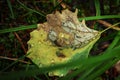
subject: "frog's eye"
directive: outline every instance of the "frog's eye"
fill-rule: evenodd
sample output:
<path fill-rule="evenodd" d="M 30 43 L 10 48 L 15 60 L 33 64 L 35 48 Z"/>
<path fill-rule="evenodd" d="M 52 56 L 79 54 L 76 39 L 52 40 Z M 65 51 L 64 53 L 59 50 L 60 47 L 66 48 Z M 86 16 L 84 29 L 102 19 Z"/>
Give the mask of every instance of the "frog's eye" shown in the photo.
<path fill-rule="evenodd" d="M 63 25 L 61 26 L 67 27 L 68 25 L 69 24 L 65 21 L 61 23 Z"/>
<path fill-rule="evenodd" d="M 68 23 L 62 22 L 62 28 L 67 32 L 71 32 L 71 30 L 68 26 Z"/>

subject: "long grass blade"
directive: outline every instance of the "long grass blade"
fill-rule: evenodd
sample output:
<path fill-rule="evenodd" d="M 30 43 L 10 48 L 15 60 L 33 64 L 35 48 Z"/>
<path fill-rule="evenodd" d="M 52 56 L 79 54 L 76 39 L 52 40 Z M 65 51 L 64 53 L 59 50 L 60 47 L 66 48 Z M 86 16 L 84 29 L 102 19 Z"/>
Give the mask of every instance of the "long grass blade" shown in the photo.
<path fill-rule="evenodd" d="M 95 4 L 96 14 L 96 16 L 100 16 L 101 13 L 100 8 L 100 4 L 99 0 L 94 0 Z"/>
<path fill-rule="evenodd" d="M 110 45 L 107 50 L 108 51 L 112 49 L 113 49 L 120 39 L 120 30 L 118 33 L 111 44 Z"/>
<path fill-rule="evenodd" d="M 89 17 L 79 18 L 79 20 L 84 20 L 82 19 L 87 20 L 93 20 L 104 19 L 108 19 L 112 18 L 110 19 L 115 18 L 120 18 L 120 15 L 103 15 L 99 16 L 93 16 Z"/>
<path fill-rule="evenodd" d="M 31 9 L 26 6 L 18 0 L 16 1 L 19 2 L 20 5 L 24 8 L 31 12 L 37 13 L 38 14 L 44 17 L 45 17 L 45 14 L 42 13 L 33 9 Z"/>
<path fill-rule="evenodd" d="M 35 25 L 22 26 L 19 27 L 6 29 L 0 30 L 0 34 L 5 33 L 18 31 L 23 30 L 35 28 L 37 28 L 37 24 L 33 24 Z"/>
<path fill-rule="evenodd" d="M 10 0 L 7 0 L 8 6 L 10 10 L 11 14 L 11 18 L 14 19 L 15 18 L 14 13 L 12 7 Z"/>

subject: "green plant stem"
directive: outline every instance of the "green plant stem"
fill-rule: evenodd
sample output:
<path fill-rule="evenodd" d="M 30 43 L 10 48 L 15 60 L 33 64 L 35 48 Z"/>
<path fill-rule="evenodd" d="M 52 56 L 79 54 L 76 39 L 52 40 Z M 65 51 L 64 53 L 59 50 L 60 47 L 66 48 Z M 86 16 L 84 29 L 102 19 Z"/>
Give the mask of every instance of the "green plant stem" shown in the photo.
<path fill-rule="evenodd" d="M 84 19 L 85 20 L 92 20 L 105 19 L 116 18 L 120 18 L 120 15 L 103 15 L 99 16 L 93 16 L 89 17 L 79 18 L 80 21 Z"/>
<path fill-rule="evenodd" d="M 114 25 L 110 26 L 107 28 L 101 31 L 100 34 L 106 31 L 111 28 L 120 24 L 120 22 L 116 23 Z"/>
<path fill-rule="evenodd" d="M 36 76 L 33 77 L 37 80 L 43 80 L 41 79 L 40 79 Z"/>
<path fill-rule="evenodd" d="M 119 60 L 120 59 L 116 59 L 112 61 L 111 60 L 104 65 L 100 67 L 102 68 L 98 68 L 100 69 L 96 71 L 90 75 L 85 78 L 85 80 L 93 80 L 99 76 L 100 75 L 107 70 Z M 79 78 L 79 80 L 80 80 L 80 79 Z"/>
<path fill-rule="evenodd" d="M 22 3 L 18 0 L 16 1 L 20 3 L 19 4 L 29 11 L 32 12 L 34 12 L 44 17 L 46 16 L 44 14 L 37 11 L 29 8 L 27 7 Z"/>
<path fill-rule="evenodd" d="M 6 29 L 0 30 L 0 34 L 5 33 L 17 31 L 29 29 L 37 28 L 37 24 L 33 24 L 35 25 L 23 26 L 21 26 L 19 27 Z"/>
<path fill-rule="evenodd" d="M 86 68 L 89 68 L 90 65 L 95 64 L 106 61 L 106 60 L 110 60 L 114 58 L 115 57 L 120 56 L 120 54 L 118 54 L 120 51 L 120 46 L 118 46 L 116 47 L 110 51 L 107 52 L 110 54 L 104 54 L 96 57 L 92 57 L 88 59 L 81 61 L 83 62 L 78 62 L 78 60 L 75 61 L 77 62 L 72 62 L 68 64 L 63 64 L 65 65 L 62 64 L 54 66 L 41 68 L 39 69 L 30 70 L 24 71 L 10 72 L 5 75 L 0 75 L 0 79 L 2 80 L 6 80 L 7 78 L 7 80 L 14 79 L 22 77 L 28 77 L 36 75 L 45 73 L 46 72 L 47 72 L 61 68 L 65 66 L 67 67 L 71 67 L 80 66 L 81 64 L 86 66 Z M 114 55 L 112 54 L 114 51 Z"/>
<path fill-rule="evenodd" d="M 111 44 L 110 45 L 106 51 L 108 51 L 112 49 L 113 49 L 120 39 L 120 30 L 118 33 Z"/>
<path fill-rule="evenodd" d="M 102 63 L 96 63 L 98 64 L 91 65 L 91 67 L 84 69 L 87 71 L 83 74 L 82 74 L 79 80 L 83 80 L 88 76 L 94 72 L 96 68 L 97 68 L 102 65 L 100 64 Z"/>
<path fill-rule="evenodd" d="M 10 10 L 12 19 L 14 19 L 15 18 L 12 7 L 10 0 L 7 0 L 8 6 Z"/>
<path fill-rule="evenodd" d="M 35 24 L 33 25 L 23 26 L 19 27 L 6 29 L 0 30 L 0 34 L 3 33 L 14 32 L 15 31 L 24 30 L 28 29 L 37 28 L 37 24 Z M 79 20 L 84 20 L 82 19 L 88 20 L 92 20 L 103 19 L 116 18 L 120 18 L 120 16 L 116 15 L 108 15 L 104 16 L 95 16 L 91 17 L 79 18 Z"/>
<path fill-rule="evenodd" d="M 99 0 L 94 0 L 95 4 L 96 12 L 96 16 L 100 16 L 101 12 L 100 11 L 100 4 Z"/>

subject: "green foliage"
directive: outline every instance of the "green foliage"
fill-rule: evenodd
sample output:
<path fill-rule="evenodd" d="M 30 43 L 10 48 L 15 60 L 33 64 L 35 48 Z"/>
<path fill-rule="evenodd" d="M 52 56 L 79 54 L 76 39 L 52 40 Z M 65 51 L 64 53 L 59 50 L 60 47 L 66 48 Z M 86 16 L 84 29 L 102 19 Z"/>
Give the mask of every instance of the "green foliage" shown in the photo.
<path fill-rule="evenodd" d="M 106 53 L 95 57 L 89 57 L 89 58 L 82 61 L 81 63 L 76 60 L 75 59 L 76 63 L 74 62 L 72 62 L 68 64 L 62 64 L 48 67 L 37 69 L 37 68 L 33 70 L 22 71 L 18 72 L 11 72 L 7 74 L 9 74 L 7 78 L 5 75 L 1 75 L 1 77 L 0 75 L 1 79 L 13 79 L 22 77 L 26 76 L 27 77 L 36 75 L 45 73 L 46 72 L 60 68 L 62 68 L 64 66 L 69 67 L 80 66 L 80 69 L 75 71 L 71 74 L 68 75 L 64 77 L 59 79 L 60 80 L 64 80 L 69 79 L 69 80 L 74 77 L 81 73 L 82 71 L 82 77 L 78 78 L 78 80 L 84 80 L 84 79 L 88 80 L 92 80 L 94 79 L 102 73 L 107 69 L 111 67 L 111 64 L 112 66 L 115 62 L 116 64 L 116 61 L 120 59 L 120 55 L 119 53 L 118 55 L 119 51 L 120 46 L 118 46 L 116 47 L 111 49 L 111 50 L 103 52 Z M 102 69 L 97 69 L 98 67 Z M 107 65 L 106 63 L 107 61 Z M 102 68 L 101 66 L 102 64 Z"/>

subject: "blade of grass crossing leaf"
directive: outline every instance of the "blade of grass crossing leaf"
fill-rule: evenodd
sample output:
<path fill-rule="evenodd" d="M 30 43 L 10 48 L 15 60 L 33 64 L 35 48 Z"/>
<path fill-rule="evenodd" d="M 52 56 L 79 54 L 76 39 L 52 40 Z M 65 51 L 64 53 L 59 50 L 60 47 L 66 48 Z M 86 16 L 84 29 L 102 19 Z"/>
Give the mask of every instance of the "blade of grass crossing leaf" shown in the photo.
<path fill-rule="evenodd" d="M 33 70 L 30 69 L 26 71 L 27 70 L 24 70 L 13 72 L 6 73 L 6 75 L 2 74 L 4 75 L 1 74 L 0 76 L 0 80 L 16 80 L 16 78 L 18 78 L 27 77 L 25 78 L 33 76 L 34 77 L 36 75 L 43 74 L 44 73 L 52 70 L 56 68 L 56 67 L 54 68 L 54 66 L 49 66 L 51 67 L 46 67 L 38 69 L 39 68 L 36 68 Z M 58 67 L 61 65 L 58 66 L 57 67 Z M 61 66 L 61 67 L 62 67 L 63 66 Z M 24 73 L 24 74 L 23 75 L 23 73 Z"/>
<path fill-rule="evenodd" d="M 120 59 L 115 59 L 114 61 L 108 60 L 110 61 L 104 61 L 100 63 L 97 63 L 97 65 L 102 64 L 102 66 L 100 65 L 101 66 L 96 66 L 96 65 L 92 67 L 94 70 L 94 68 L 97 69 L 92 71 L 92 69 L 91 71 L 89 70 L 82 75 L 78 80 L 93 80 L 97 77 L 99 76 L 111 67 Z M 86 66 L 89 67 L 89 65 Z M 91 67 L 89 68 L 90 70 L 91 68 Z M 107 62 L 107 63 L 106 64 L 106 62 Z"/>
<path fill-rule="evenodd" d="M 91 65 L 92 64 L 88 65 L 84 65 L 83 68 L 81 67 L 77 70 L 72 73 L 72 74 L 68 76 L 69 77 L 62 80 L 68 80 L 66 79 L 70 80 L 75 77 L 80 75 L 80 80 L 84 80 L 84 76 L 85 77 L 91 73 L 95 68 L 94 69 L 93 64 Z M 89 67 L 89 68 L 88 69 L 88 67 Z M 69 78 L 70 77 L 72 78 Z"/>
<path fill-rule="evenodd" d="M 105 67 L 106 67 L 106 65 L 104 66 L 99 66 L 98 70 L 97 67 L 95 66 L 92 67 L 97 69 L 96 71 L 91 71 L 88 75 L 87 72 L 83 74 L 87 74 L 87 75 L 81 78 L 81 77 L 77 80 L 85 80 L 83 79 L 88 80 L 94 80 L 94 78 L 102 74 L 103 72 L 109 68 L 106 69 Z M 98 62 L 98 64 L 99 64 L 99 63 Z M 108 64 L 109 64 L 109 63 L 108 62 Z M 92 74 L 93 74 L 93 75 L 92 76 Z M 100 73 L 101 73 L 101 74 L 100 74 Z"/>
<path fill-rule="evenodd" d="M 85 65 L 86 68 L 85 71 L 78 80 L 84 80 L 88 76 L 94 72 L 96 68 L 98 68 L 101 65 L 101 63 L 94 64 L 94 65 L 92 64 L 92 65 L 89 65 L 87 67 Z M 88 67 L 90 67 L 88 68 Z"/>
<path fill-rule="evenodd" d="M 72 74 L 70 74 L 58 80 L 70 80 L 76 76 L 79 75 L 79 73 L 82 73 L 80 77 L 80 80 L 84 80 L 84 77 L 86 77 L 89 74 L 91 73 L 92 70 L 92 68 L 94 69 L 94 68 L 96 68 L 95 66 L 97 66 L 98 67 L 99 65 L 101 65 L 101 62 L 107 61 L 106 60 L 111 59 L 111 58 L 109 58 L 110 56 L 108 57 L 108 55 L 106 55 L 107 57 L 105 57 L 105 55 L 104 56 L 99 56 L 95 58 L 94 56 L 93 58 L 89 58 L 84 61 L 80 62 L 79 65 L 80 66 L 79 69 L 77 71 L 72 72 Z M 85 73 L 86 70 L 87 72 Z M 112 58 L 113 56 L 111 56 Z M 103 58 L 104 57 L 104 58 Z M 99 64 L 98 64 L 99 63 Z M 81 65 L 81 66 L 80 65 Z"/>
<path fill-rule="evenodd" d="M 10 10 L 12 19 L 14 19 L 15 18 L 12 7 L 10 0 L 7 0 L 8 6 Z"/>
<path fill-rule="evenodd" d="M 95 64 L 92 64 L 92 67 L 90 67 L 90 65 L 86 65 L 86 67 L 87 67 L 86 69 L 86 72 L 85 73 L 83 73 L 83 75 L 81 75 L 81 77 L 80 76 L 78 80 L 89 80 L 89 79 L 87 79 L 89 75 L 89 76 L 92 75 L 93 73 L 96 73 L 96 71 L 101 70 L 101 68 L 104 68 L 104 65 L 106 65 L 106 62 L 111 62 L 111 59 L 105 61 L 104 60 Z M 90 80 L 94 80 L 94 79 L 90 79 Z M 99 73 L 98 75 L 100 75 Z M 93 76 L 96 77 L 96 76 Z M 93 69 L 91 70 L 91 69 Z M 110 67 L 111 67 L 111 66 Z M 89 68 L 88 67 L 89 67 Z M 88 69 L 87 68 L 88 68 Z"/>
<path fill-rule="evenodd" d="M 37 75 L 46 71 L 51 71 L 52 69 L 56 69 L 61 67 L 62 68 L 64 66 L 70 67 L 74 65 L 77 66 L 81 65 L 79 64 L 81 63 L 79 62 L 74 63 L 76 62 L 72 62 L 72 63 L 65 65 L 59 65 L 55 67 L 55 66 L 48 67 L 48 68 L 35 69 L 33 70 L 23 71 L 17 72 L 19 71 L 15 72 L 9 72 L 8 75 L 0 75 L 0 79 L 2 80 L 6 80 L 7 78 L 7 80 L 14 79 L 22 77 L 28 77 L 32 76 Z M 86 64 L 90 64 L 99 63 L 99 61 L 107 60 L 111 58 L 111 57 L 115 57 L 116 55 L 117 54 L 119 57 L 120 55 L 120 54 L 118 55 L 117 53 L 119 52 L 120 50 L 119 51 L 120 47 L 119 45 L 117 48 L 116 46 L 116 48 L 111 50 L 109 53 L 110 53 L 114 52 L 114 55 L 109 54 L 105 54 L 101 56 L 100 54 L 100 56 L 88 59 L 87 60 L 87 61 L 80 62 L 82 63 L 80 64 L 82 64 L 86 65 L 87 69 L 89 66 Z M 96 60 L 97 59 L 99 60 Z"/>
<path fill-rule="evenodd" d="M 102 66 L 101 67 L 101 68 L 96 71 L 84 79 L 87 80 L 93 80 L 103 73 L 107 70 L 119 60 L 117 59 L 116 59 L 112 61 L 111 60 L 108 62 L 106 62 L 108 63 Z"/>
<path fill-rule="evenodd" d="M 59 80 L 72 80 L 76 75 L 77 77 L 77 74 L 81 73 L 79 72 L 83 70 L 85 69 L 82 67 L 80 67 L 80 71 L 78 70 L 73 72 L 72 73 L 67 75 L 63 77 L 58 79 Z"/>
<path fill-rule="evenodd" d="M 87 70 L 87 73 L 83 74 L 80 79 L 81 80 L 83 80 L 86 76 L 87 78 L 87 74 L 90 75 L 88 74 L 93 72 L 91 70 Z M 118 34 L 113 42 L 112 48 L 110 49 L 112 49 L 114 45 L 115 47 L 115 44 L 119 41 L 120 37 L 118 39 Z M 97 68 L 96 65 L 92 68 Z M 119 24 L 114 24 L 116 25 L 120 24 L 118 23 Z M 106 28 L 105 32 L 107 30 Z M 106 62 L 105 60 L 104 62 Z M 114 26 L 114 25 L 113 24 L 113 26 Z M 104 31 L 103 30 L 103 32 L 104 32 Z M 111 55 L 112 55 L 112 54 L 111 53 Z M 101 64 L 101 63 L 100 62 L 100 64 Z M 97 65 L 98 65 L 98 64 L 97 63 Z M 90 68 L 90 67 L 89 66 L 89 68 Z"/>
<path fill-rule="evenodd" d="M 113 65 L 120 59 L 120 57 L 117 56 L 120 56 L 119 52 L 117 52 L 117 54 L 111 54 L 111 56 L 115 55 L 114 56 L 113 58 L 115 58 L 115 59 L 111 59 L 108 61 L 103 61 L 104 65 L 101 66 L 97 69 L 99 70 L 97 70 L 85 78 L 87 80 L 95 80 L 93 79 L 100 75 L 107 70 Z M 120 51 L 120 50 L 119 50 L 120 46 L 119 46 L 116 48 Z M 112 53 L 112 48 L 111 51 Z M 109 50 L 109 52 L 110 52 L 110 51 Z M 107 56 L 106 57 L 107 59 Z M 115 57 L 116 55 L 116 58 Z M 98 62 L 98 64 L 99 64 L 99 63 Z"/>
<path fill-rule="evenodd" d="M 94 0 L 95 4 L 96 14 L 96 16 L 100 16 L 101 12 L 100 11 L 100 4 L 99 0 Z"/>
<path fill-rule="evenodd" d="M 24 30 L 28 29 L 37 28 L 37 24 L 33 24 L 35 25 L 23 26 L 21 26 L 19 27 L 6 29 L 0 30 L 0 33 L 5 33 L 17 31 Z"/>
<path fill-rule="evenodd" d="M 33 25 L 29 25 L 29 27 L 27 26 L 23 26 L 15 28 L 11 28 L 2 30 L 0 30 L 0 34 L 1 33 L 13 32 L 16 31 L 29 29 L 38 27 L 35 25 L 37 24 Z M 120 18 L 120 16 L 116 15 L 110 15 L 108 16 L 99 16 L 95 17 L 97 16 L 91 17 L 79 18 L 79 20 L 84 20 L 82 19 L 89 20 L 94 20 L 99 19 L 103 19 L 116 18 Z"/>
<path fill-rule="evenodd" d="M 83 74 L 84 76 L 81 75 L 82 79 L 80 78 L 80 80 L 84 80 L 83 78 L 84 78 L 91 73 L 92 74 L 93 73 L 92 70 L 89 70 L 89 69 L 92 69 L 93 68 L 94 69 L 95 68 L 95 69 L 99 69 L 97 67 L 101 67 L 101 64 L 103 64 L 104 62 L 106 62 L 106 59 L 108 61 L 114 58 L 115 56 L 118 56 L 116 55 L 120 50 L 119 50 L 120 46 L 118 46 L 116 49 L 119 51 L 115 52 L 116 50 L 114 51 L 116 54 L 114 54 L 114 57 L 113 54 L 104 54 L 105 55 L 99 56 L 95 58 L 94 56 L 93 58 L 89 58 L 82 62 L 80 63 L 79 63 L 79 65 L 84 65 L 84 66 L 79 67 L 79 70 L 76 71 L 75 72 L 73 72 L 73 74 L 70 74 L 58 80 L 66 80 L 66 79 L 71 79 L 83 71 L 87 71 L 88 69 L 89 73 L 87 72 Z M 110 51 L 109 53 L 112 53 L 113 51 Z M 85 80 L 86 80 L 86 79 Z"/>
<path fill-rule="evenodd" d="M 70 74 L 58 80 L 73 80 L 71 79 L 79 75 L 80 75 L 80 80 L 84 80 L 85 77 L 91 73 L 92 73 L 92 71 L 96 68 L 93 66 L 97 66 L 97 67 L 101 65 L 101 64 L 96 63 L 98 64 L 94 63 L 94 65 L 92 64 L 87 64 L 87 65 L 83 63 L 80 64 L 83 66 L 78 67 L 80 68 L 75 71 L 71 73 L 73 74 Z M 89 60 L 86 62 L 89 63 Z M 94 59 L 94 61 L 95 61 L 95 60 Z"/>
<path fill-rule="evenodd" d="M 100 56 L 88 59 L 86 60 L 88 61 L 82 61 L 81 63 L 76 61 L 76 62 L 77 63 L 73 62 L 69 64 L 64 65 L 62 64 L 63 65 L 58 65 L 44 68 L 31 70 L 25 71 L 15 72 L 11 72 L 7 74 L 9 75 L 0 75 L 0 79 L 2 80 L 6 80 L 7 78 L 7 80 L 14 79 L 22 77 L 28 77 L 40 74 L 41 73 L 45 73 L 47 71 L 48 72 L 55 69 L 62 68 L 64 66 L 70 67 L 73 66 L 73 67 L 76 66 L 80 66 L 78 65 L 82 64 L 86 65 L 87 68 L 90 67 L 86 64 L 90 64 L 89 65 L 96 63 L 100 63 L 98 62 L 101 61 L 99 62 L 110 59 L 116 56 L 120 56 L 120 54 L 116 54 L 119 53 L 120 49 L 120 46 L 119 46 L 117 47 L 116 48 L 111 50 L 110 52 L 109 50 L 109 53 L 113 53 L 114 51 L 114 55 L 112 54 L 113 55 L 109 54 L 100 55 Z M 99 60 L 96 60 L 97 59 Z"/>

